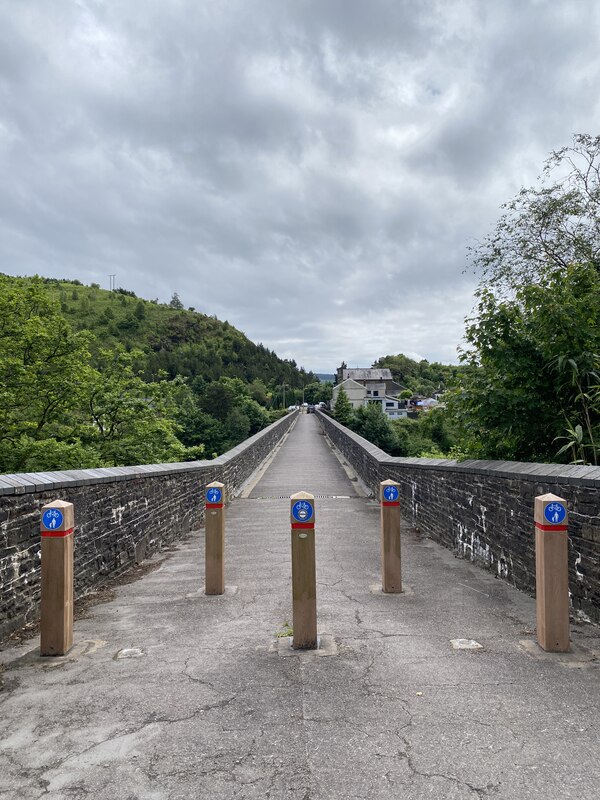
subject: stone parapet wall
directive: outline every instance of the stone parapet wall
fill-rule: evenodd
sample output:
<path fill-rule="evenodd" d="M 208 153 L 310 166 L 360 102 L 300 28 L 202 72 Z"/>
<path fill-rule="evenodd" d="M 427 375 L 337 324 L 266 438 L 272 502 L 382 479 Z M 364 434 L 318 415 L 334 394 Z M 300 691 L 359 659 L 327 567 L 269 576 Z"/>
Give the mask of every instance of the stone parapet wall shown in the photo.
<path fill-rule="evenodd" d="M 468 559 L 530 594 L 535 594 L 535 544 L 533 514 L 535 496 L 551 492 L 566 499 L 569 511 L 569 584 L 573 611 L 600 623 L 600 468 L 595 467 L 491 461 L 471 461 L 459 462 L 440 459 L 393 458 L 323 413 L 316 413 L 326 434 L 345 457 L 368 488 L 376 495 L 380 481 L 391 478 L 400 484 L 403 512 L 421 532 L 454 551 L 457 556 Z"/>
<path fill-rule="evenodd" d="M 56 498 L 74 503 L 75 519 L 75 598 L 93 589 L 100 579 L 117 574 L 185 534 L 198 528 L 202 522 L 205 485 L 216 480 L 225 483 L 228 497 L 234 495 L 288 431 L 298 416 L 293 412 L 214 460 L 182 463 L 59 472 L 0 475 L 0 637 L 38 618 L 40 590 L 40 519 L 42 506 Z"/>

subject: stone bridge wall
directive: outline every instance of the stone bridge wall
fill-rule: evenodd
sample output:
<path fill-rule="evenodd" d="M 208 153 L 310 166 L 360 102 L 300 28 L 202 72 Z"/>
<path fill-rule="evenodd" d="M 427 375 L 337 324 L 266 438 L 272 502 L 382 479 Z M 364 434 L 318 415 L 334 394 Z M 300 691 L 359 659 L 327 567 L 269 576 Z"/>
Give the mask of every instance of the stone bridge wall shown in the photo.
<path fill-rule="evenodd" d="M 379 482 L 388 478 L 400 483 L 403 512 L 421 532 L 454 551 L 457 556 L 468 559 L 530 594 L 535 594 L 535 550 L 533 512 L 535 496 L 550 492 L 567 499 L 569 514 L 569 585 L 574 612 L 586 615 L 596 622 L 600 622 L 600 468 L 578 466 L 473 460 L 458 463 L 446 460 L 391 457 L 320 411 L 316 414 L 326 434 L 343 454 L 365 484 L 376 494 Z"/>
<path fill-rule="evenodd" d="M 224 482 L 229 496 L 235 493 L 284 436 L 296 419 L 296 412 L 288 415 L 214 460 L 129 467 L 11 475 L 0 475 L 0 638 L 38 617 L 40 590 L 40 508 L 55 498 L 73 502 L 75 512 L 75 596 L 79 597 L 92 589 L 99 579 L 117 574 L 178 538 L 198 528 L 202 522 L 204 487 L 215 479 Z"/>

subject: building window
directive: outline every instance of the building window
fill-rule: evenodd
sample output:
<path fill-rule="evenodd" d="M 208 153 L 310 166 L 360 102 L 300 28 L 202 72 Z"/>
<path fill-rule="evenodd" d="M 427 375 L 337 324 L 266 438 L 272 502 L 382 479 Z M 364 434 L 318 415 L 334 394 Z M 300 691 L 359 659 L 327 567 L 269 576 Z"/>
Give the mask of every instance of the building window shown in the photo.
<path fill-rule="evenodd" d="M 376 390 L 374 390 L 373 393 L 372 393 L 374 397 L 378 397 L 379 396 L 379 392 Z"/>
<path fill-rule="evenodd" d="M 386 408 L 394 408 L 394 402 L 386 402 Z"/>

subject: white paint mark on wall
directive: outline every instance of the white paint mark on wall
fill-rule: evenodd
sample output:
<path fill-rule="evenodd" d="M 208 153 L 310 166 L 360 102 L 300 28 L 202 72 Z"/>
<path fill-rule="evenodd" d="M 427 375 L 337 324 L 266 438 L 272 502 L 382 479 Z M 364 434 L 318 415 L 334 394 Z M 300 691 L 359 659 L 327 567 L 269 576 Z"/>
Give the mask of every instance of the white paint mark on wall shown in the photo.
<path fill-rule="evenodd" d="M 411 483 L 411 508 L 413 519 L 416 519 L 418 516 L 419 504 L 416 500 L 417 485 L 416 481 L 412 480 Z"/>
<path fill-rule="evenodd" d="M 506 580 L 508 577 L 509 571 L 509 567 L 504 550 L 502 549 L 500 553 L 500 557 L 497 563 L 497 573 L 499 578 Z"/>
<path fill-rule="evenodd" d="M 493 563 L 493 555 L 490 546 L 486 543 L 482 542 L 480 537 L 473 531 L 469 532 L 463 523 L 457 522 L 456 548 L 459 556 L 466 558 L 475 563 L 482 563 L 489 566 Z"/>
<path fill-rule="evenodd" d="M 480 511 L 481 513 L 479 518 L 481 526 L 482 529 L 484 534 L 487 533 L 486 520 L 485 513 L 486 515 L 487 509 L 487 508 L 481 505 L 480 506 Z"/>
<path fill-rule="evenodd" d="M 117 506 L 111 510 L 113 521 L 120 525 L 121 525 L 122 521 L 123 513 L 125 510 L 125 506 Z"/>

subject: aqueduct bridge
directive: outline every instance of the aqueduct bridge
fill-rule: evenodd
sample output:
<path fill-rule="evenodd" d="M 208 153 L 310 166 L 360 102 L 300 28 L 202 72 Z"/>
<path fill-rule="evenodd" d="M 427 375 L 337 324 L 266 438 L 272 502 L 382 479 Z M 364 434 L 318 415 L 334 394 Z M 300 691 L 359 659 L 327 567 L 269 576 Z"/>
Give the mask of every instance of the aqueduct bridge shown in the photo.
<path fill-rule="evenodd" d="M 587 467 L 391 458 L 325 415 L 289 415 L 212 462 L 0 476 L 0 632 L 6 635 L 38 617 L 40 507 L 57 497 L 75 504 L 75 596 L 90 594 L 101 581 L 149 558 L 144 578 L 117 585 L 75 622 L 75 646 L 65 657 L 42 660 L 36 639 L 7 641 L 0 652 L 0 797 L 39 798 L 324 798 L 597 798 L 600 781 L 600 632 L 594 622 L 600 621 L 600 469 Z M 572 602 L 571 653 L 543 653 L 535 643 L 533 497 L 549 492 L 565 498 L 569 507 L 569 588 Z M 286 632 L 290 618 L 289 496 L 301 489 L 315 495 L 319 650 L 294 652 L 275 635 Z M 400 485 L 403 514 L 403 594 L 384 595 L 380 590 L 377 485 L 390 477 Z M 226 486 L 226 592 L 215 598 L 203 594 L 203 490 L 215 479 Z"/>

